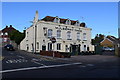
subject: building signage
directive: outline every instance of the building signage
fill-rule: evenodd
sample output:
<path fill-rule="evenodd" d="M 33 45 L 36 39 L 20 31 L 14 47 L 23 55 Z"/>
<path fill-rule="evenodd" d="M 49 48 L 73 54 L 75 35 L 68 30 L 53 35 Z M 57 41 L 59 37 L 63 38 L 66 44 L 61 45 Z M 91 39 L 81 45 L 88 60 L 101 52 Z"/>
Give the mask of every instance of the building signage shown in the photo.
<path fill-rule="evenodd" d="M 67 30 L 74 31 L 72 30 L 77 31 L 78 31 L 82 32 L 83 31 L 79 29 L 81 28 L 77 29 L 64 27 L 55 27 L 56 29 L 63 30 Z"/>

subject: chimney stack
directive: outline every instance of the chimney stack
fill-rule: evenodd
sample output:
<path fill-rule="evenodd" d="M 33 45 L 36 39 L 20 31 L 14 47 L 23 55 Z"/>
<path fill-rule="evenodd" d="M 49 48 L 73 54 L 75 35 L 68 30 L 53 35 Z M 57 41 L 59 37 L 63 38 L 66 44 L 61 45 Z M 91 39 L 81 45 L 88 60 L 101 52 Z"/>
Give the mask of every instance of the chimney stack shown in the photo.
<path fill-rule="evenodd" d="M 5 27 L 8 28 L 8 26 Z"/>
<path fill-rule="evenodd" d="M 12 25 L 9 26 L 12 27 Z"/>

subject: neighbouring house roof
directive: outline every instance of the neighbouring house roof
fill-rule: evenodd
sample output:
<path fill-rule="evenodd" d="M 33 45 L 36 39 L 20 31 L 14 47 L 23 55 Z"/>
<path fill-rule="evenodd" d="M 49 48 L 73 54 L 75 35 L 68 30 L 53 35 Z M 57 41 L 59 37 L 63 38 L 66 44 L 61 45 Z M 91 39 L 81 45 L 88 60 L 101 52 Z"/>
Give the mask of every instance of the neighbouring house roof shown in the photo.
<path fill-rule="evenodd" d="M 106 37 L 105 36 L 104 41 L 103 39 L 100 43 L 104 42 L 106 39 L 110 41 L 115 44 L 116 43 L 120 42 L 119 41 L 118 38 L 117 38 L 113 36 L 110 36 L 110 35 Z"/>
<path fill-rule="evenodd" d="M 53 22 L 56 17 L 48 16 L 44 17 L 46 18 L 41 19 L 41 20 Z M 64 23 L 69 19 L 58 18 L 60 19 L 60 23 L 66 24 Z M 71 21 L 71 25 L 73 25 L 77 22 L 79 21 L 69 20 Z M 81 23 L 80 26 L 81 27 L 85 27 L 85 23 Z"/>
<path fill-rule="evenodd" d="M 10 25 L 10 27 L 7 26 L 3 29 L 2 30 L 3 33 L 7 32 L 10 33 L 15 30 L 17 30 L 11 26 L 13 25 Z"/>

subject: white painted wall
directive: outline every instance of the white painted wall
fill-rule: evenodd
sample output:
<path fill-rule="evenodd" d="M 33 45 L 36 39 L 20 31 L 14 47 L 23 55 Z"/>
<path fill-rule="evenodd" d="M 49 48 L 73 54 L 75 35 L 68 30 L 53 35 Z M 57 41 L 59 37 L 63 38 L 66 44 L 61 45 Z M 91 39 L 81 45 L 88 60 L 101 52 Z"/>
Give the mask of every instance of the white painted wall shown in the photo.
<path fill-rule="evenodd" d="M 51 29 L 53 30 L 53 36 L 55 36 L 56 38 L 57 34 L 57 30 L 59 30 L 54 27 L 59 27 L 59 24 L 61 28 L 65 27 L 66 26 L 71 29 L 72 29 L 73 26 L 74 28 L 72 32 L 71 30 L 71 34 L 72 40 L 67 40 L 67 34 L 66 34 L 68 30 L 61 30 L 61 38 L 63 39 L 57 39 L 57 42 L 53 45 L 55 45 L 55 51 L 58 51 L 65 52 L 65 45 L 68 45 L 69 48 L 70 44 L 75 44 L 73 43 L 80 44 L 81 44 L 81 51 L 84 51 L 84 45 L 88 46 L 90 49 L 90 51 L 93 51 L 94 50 L 92 45 L 91 44 L 91 30 L 90 28 L 86 28 L 78 26 L 70 25 L 63 24 L 51 22 L 50 22 L 41 21 L 37 22 L 37 40 L 36 42 L 39 42 L 39 49 L 37 49 L 35 50 L 39 50 L 37 51 L 38 53 L 41 49 L 42 51 L 42 45 L 46 45 L 46 49 L 48 49 L 48 43 L 51 42 L 50 39 L 44 36 L 44 32 L 43 27 L 45 27 L 48 29 L 46 30 Z M 26 36 L 24 40 L 20 43 L 20 49 L 23 50 L 27 50 L 27 46 L 28 44 L 29 48 L 28 52 L 32 52 L 32 43 L 35 44 L 35 36 L 34 37 L 35 33 L 35 25 L 34 25 L 30 27 L 26 30 Z M 77 39 L 77 32 L 79 31 L 75 31 L 75 29 L 79 29 L 79 27 L 82 32 L 80 32 L 80 38 L 81 40 L 80 43 Z M 86 33 L 87 35 L 87 41 L 83 41 L 83 33 Z M 57 43 L 61 43 L 61 50 L 57 50 Z M 45 43 L 42 41 L 45 40 Z M 65 41 L 65 43 L 62 42 Z M 37 48 L 37 44 L 36 47 Z M 83 42 L 85 43 L 82 43 Z"/>

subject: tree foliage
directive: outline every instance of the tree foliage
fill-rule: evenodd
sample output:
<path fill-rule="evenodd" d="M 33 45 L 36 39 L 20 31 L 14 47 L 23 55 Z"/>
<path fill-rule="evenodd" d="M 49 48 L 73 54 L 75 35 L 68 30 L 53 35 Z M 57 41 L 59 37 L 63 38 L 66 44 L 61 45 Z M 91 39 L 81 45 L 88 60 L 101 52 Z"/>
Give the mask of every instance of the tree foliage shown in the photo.
<path fill-rule="evenodd" d="M 93 45 L 98 44 L 104 39 L 105 35 L 101 34 L 97 34 L 93 40 L 92 38 L 92 43 Z"/>
<path fill-rule="evenodd" d="M 22 33 L 16 30 L 14 31 L 13 31 L 10 33 L 9 34 L 10 39 L 14 41 L 15 41 L 16 44 L 17 42 L 18 46 L 23 39 L 24 39 L 25 35 L 25 33 Z"/>

